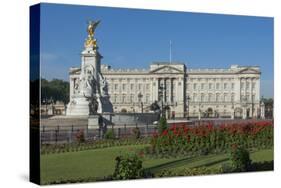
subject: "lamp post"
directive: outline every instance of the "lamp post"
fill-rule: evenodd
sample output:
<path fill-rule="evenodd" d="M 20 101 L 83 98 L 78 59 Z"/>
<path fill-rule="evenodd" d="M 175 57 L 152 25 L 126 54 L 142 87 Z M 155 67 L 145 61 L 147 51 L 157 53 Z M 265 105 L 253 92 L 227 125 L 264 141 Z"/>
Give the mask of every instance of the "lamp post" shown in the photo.
<path fill-rule="evenodd" d="M 141 113 L 143 113 L 143 104 L 142 99 L 143 95 L 140 93 L 139 92 L 138 97 L 141 107 Z"/>
<path fill-rule="evenodd" d="M 163 98 L 163 94 L 164 88 L 162 83 L 161 82 L 159 89 L 159 91 L 158 91 L 160 95 L 159 96 L 159 97 L 161 101 L 161 112 L 163 118 L 164 115 L 164 111 Z"/>
<path fill-rule="evenodd" d="M 47 99 L 45 98 L 44 97 L 43 101 L 42 101 L 45 106 L 45 115 L 47 115 Z"/>

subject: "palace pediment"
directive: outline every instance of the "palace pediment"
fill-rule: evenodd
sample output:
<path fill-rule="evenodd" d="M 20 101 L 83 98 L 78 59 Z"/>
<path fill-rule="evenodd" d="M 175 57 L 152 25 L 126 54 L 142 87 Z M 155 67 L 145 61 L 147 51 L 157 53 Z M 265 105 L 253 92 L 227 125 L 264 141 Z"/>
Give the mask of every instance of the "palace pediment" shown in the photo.
<path fill-rule="evenodd" d="M 180 74 L 184 73 L 184 72 L 174 67 L 167 65 L 165 66 L 163 66 L 155 69 L 151 71 L 150 72 L 150 73 L 157 74 Z"/>
<path fill-rule="evenodd" d="M 257 70 L 252 68 L 247 68 L 240 70 L 236 73 L 239 74 L 260 74 L 260 71 Z"/>

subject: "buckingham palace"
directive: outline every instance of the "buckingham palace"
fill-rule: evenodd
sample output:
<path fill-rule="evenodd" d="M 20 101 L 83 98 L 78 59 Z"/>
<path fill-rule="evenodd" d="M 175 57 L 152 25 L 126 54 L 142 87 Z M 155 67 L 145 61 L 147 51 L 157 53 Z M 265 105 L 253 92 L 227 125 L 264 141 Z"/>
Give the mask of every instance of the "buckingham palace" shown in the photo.
<path fill-rule="evenodd" d="M 215 69 L 211 68 L 205 69 L 197 69 L 187 68 L 184 63 L 171 62 L 154 62 L 150 64 L 149 69 L 115 69 L 108 65 L 101 65 L 101 71 L 108 83 L 108 87 L 110 98 L 114 112 L 149 112 L 151 104 L 156 101 L 161 105 L 165 107 L 168 118 L 175 117 L 186 117 L 201 118 L 205 117 L 230 118 L 257 118 L 262 116 L 260 100 L 260 76 L 261 74 L 259 66 L 246 66 L 232 65 L 226 69 Z"/>

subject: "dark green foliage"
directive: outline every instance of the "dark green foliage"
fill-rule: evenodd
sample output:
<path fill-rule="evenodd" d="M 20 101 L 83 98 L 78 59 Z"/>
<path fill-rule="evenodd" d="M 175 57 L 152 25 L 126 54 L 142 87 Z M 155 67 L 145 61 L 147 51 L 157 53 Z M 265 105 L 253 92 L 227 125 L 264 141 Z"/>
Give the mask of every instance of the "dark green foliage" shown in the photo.
<path fill-rule="evenodd" d="M 105 139 L 115 139 L 115 135 L 114 131 L 110 129 L 111 130 L 107 130 L 104 136 Z"/>
<path fill-rule="evenodd" d="M 141 137 L 141 133 L 139 128 L 137 127 L 133 129 L 133 134 L 135 139 L 139 139 Z"/>
<path fill-rule="evenodd" d="M 231 152 L 231 157 L 230 157 L 232 164 L 232 165 L 235 170 L 235 171 L 244 172 L 249 170 L 251 165 L 251 161 L 249 152 L 244 147 L 240 146 L 233 146 L 233 148 Z"/>
<path fill-rule="evenodd" d="M 262 162 L 258 162 L 252 163 L 250 169 L 248 170 L 254 172 L 257 171 L 270 171 L 274 169 L 274 161 L 266 161 Z"/>
<path fill-rule="evenodd" d="M 162 132 L 168 128 L 167 121 L 165 117 L 161 117 L 159 121 L 158 128 L 158 133 L 161 134 L 162 134 Z"/>
<path fill-rule="evenodd" d="M 134 179 L 139 178 L 143 176 L 142 162 L 138 156 L 134 154 L 134 155 L 117 156 L 115 160 L 116 160 L 116 164 L 115 169 L 113 176 L 113 179 L 119 180 Z"/>
<path fill-rule="evenodd" d="M 55 102 L 57 101 L 61 101 L 65 104 L 67 104 L 69 101 L 69 82 L 57 79 L 53 79 L 52 81 L 49 81 L 45 79 L 41 79 L 41 103 L 42 103 L 44 99 L 45 103 L 46 101 L 50 101 L 51 99 Z"/>

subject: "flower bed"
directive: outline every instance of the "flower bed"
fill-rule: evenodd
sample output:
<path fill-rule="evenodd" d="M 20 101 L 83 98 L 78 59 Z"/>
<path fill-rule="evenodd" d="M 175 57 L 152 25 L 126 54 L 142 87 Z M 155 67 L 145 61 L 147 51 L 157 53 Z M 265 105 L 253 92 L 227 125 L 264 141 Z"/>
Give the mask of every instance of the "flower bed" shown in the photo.
<path fill-rule="evenodd" d="M 273 125 L 271 121 L 263 121 L 259 122 L 236 123 L 224 125 L 217 126 L 213 126 L 212 123 L 206 123 L 203 125 L 190 127 L 185 125 L 175 125 L 165 130 L 161 134 L 155 133 L 151 140 L 151 145 L 144 150 L 145 154 L 155 157 L 166 157 L 182 155 L 202 155 L 210 153 L 225 152 L 229 152 L 232 146 L 239 145 L 249 149 L 254 149 L 269 148 L 273 146 Z"/>

